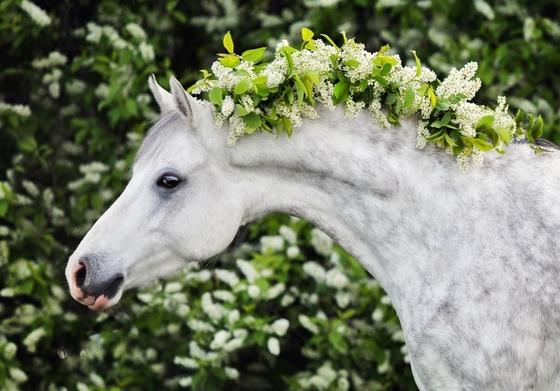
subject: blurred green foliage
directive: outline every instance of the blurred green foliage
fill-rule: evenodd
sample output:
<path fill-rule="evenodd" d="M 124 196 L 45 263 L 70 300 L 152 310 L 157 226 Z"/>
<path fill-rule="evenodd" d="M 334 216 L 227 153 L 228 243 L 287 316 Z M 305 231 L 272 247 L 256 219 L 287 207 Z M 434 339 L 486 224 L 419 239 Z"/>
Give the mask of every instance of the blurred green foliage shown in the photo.
<path fill-rule="evenodd" d="M 478 61 L 483 88 L 475 100 L 480 103 L 495 101 L 498 95 L 508 95 L 511 110 L 520 109 L 545 117 L 545 137 L 560 143 L 559 88 L 556 66 L 560 61 L 560 8 L 551 0 L 454 1 L 444 0 L 255 0 L 159 1 L 42 1 L 39 8 L 27 0 L 0 1 L 0 265 L 0 388 L 8 390 L 135 390 L 189 388 L 204 390 L 238 389 L 413 390 L 414 386 L 396 315 L 383 291 L 352 258 L 303 221 L 283 216 L 270 217 L 252 227 L 246 243 L 220 260 L 148 289 L 126 295 L 119 310 L 97 315 L 69 299 L 64 274 L 65 261 L 82 236 L 124 188 L 132 158 L 157 110 L 147 91 L 147 75 L 155 73 L 163 86 L 172 73 L 187 86 L 199 78 L 198 69 L 207 68 L 222 49 L 222 36 L 230 30 L 240 51 L 261 46 L 273 47 L 283 38 L 297 43 L 302 26 L 336 37 L 342 30 L 372 51 L 387 43 L 407 61 L 415 62 L 408 50 L 415 49 L 420 59 L 441 74 L 470 61 Z M 225 282 L 225 270 L 240 280 L 234 285 Z M 310 276 L 322 273 L 324 280 Z"/>

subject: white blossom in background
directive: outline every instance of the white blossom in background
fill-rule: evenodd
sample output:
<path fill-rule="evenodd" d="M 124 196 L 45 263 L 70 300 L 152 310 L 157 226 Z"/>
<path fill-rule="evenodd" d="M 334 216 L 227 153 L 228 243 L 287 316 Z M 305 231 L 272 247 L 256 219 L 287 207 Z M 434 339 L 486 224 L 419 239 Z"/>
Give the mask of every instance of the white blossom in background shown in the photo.
<path fill-rule="evenodd" d="M 138 48 L 143 59 L 147 61 L 151 61 L 155 59 L 155 54 L 154 49 L 152 45 L 145 42 L 141 42 Z"/>
<path fill-rule="evenodd" d="M 31 110 L 29 106 L 23 105 L 16 105 L 8 104 L 4 102 L 0 102 L 0 112 L 10 112 L 24 118 L 30 116 L 31 114 Z"/>
<path fill-rule="evenodd" d="M 299 247 L 295 245 L 291 246 L 289 246 L 286 251 L 286 254 L 289 259 L 293 259 L 297 257 L 301 254 Z"/>
<path fill-rule="evenodd" d="M 183 377 L 178 381 L 178 385 L 184 388 L 190 387 L 192 383 L 192 377 L 190 376 L 186 376 L 188 377 Z"/>
<path fill-rule="evenodd" d="M 372 316 L 372 320 L 375 322 L 380 322 L 382 319 L 383 321 L 384 313 L 381 308 L 377 308 L 373 311 Z"/>
<path fill-rule="evenodd" d="M 35 4 L 27 0 L 23 0 L 20 5 L 20 6 L 30 17 L 36 24 L 42 27 L 47 26 L 51 24 L 51 19 L 46 12 L 39 7 Z"/>
<path fill-rule="evenodd" d="M 318 326 L 312 322 L 310 318 L 306 315 L 304 314 L 300 314 L 299 316 L 298 314 L 298 319 L 301 325 L 308 330 L 314 334 L 318 334 L 320 330 Z"/>
<path fill-rule="evenodd" d="M 231 292 L 226 290 L 216 290 L 212 292 L 212 295 L 217 299 L 222 301 L 231 303 L 235 301 L 236 300 L 236 296 Z"/>
<path fill-rule="evenodd" d="M 262 254 L 270 254 L 282 251 L 284 247 L 284 240 L 282 236 L 262 236 L 260 239 L 260 246 L 261 250 L 260 250 Z"/>
<path fill-rule="evenodd" d="M 261 291 L 259 287 L 255 285 L 250 285 L 247 290 L 248 295 L 252 298 L 255 299 L 260 297 Z"/>
<path fill-rule="evenodd" d="M 258 272 L 251 263 L 247 261 L 242 259 L 237 259 L 236 263 L 238 267 L 246 278 L 249 283 L 253 283 L 258 277 L 259 279 L 259 274 Z"/>
<path fill-rule="evenodd" d="M 222 348 L 225 344 L 231 337 L 231 333 L 228 331 L 224 330 L 220 330 L 215 334 L 213 339 L 211 343 L 210 344 L 210 348 L 214 350 L 218 350 Z"/>
<path fill-rule="evenodd" d="M 264 330 L 267 332 L 271 332 L 274 333 L 279 336 L 284 336 L 286 333 L 289 327 L 289 322 L 286 318 L 282 318 L 273 322 L 272 324 L 265 326 Z"/>
<path fill-rule="evenodd" d="M 237 380 L 239 377 L 239 373 L 237 369 L 230 367 L 225 367 L 224 370 L 226 374 L 226 376 L 230 379 Z"/>
<path fill-rule="evenodd" d="M 341 289 L 347 286 L 349 282 L 348 277 L 338 268 L 333 268 L 326 273 L 325 280 L 326 285 L 337 289 Z"/>
<path fill-rule="evenodd" d="M 325 281 L 326 273 L 325 269 L 320 265 L 318 263 L 311 261 L 309 261 L 303 264 L 303 268 L 304 272 L 313 278 L 318 284 L 322 284 Z"/>
<path fill-rule="evenodd" d="M 28 379 L 27 375 L 21 369 L 13 367 L 9 367 L 9 374 L 12 379 L 17 383 L 23 383 L 27 381 Z"/>
<path fill-rule="evenodd" d="M 296 231 L 289 227 L 285 225 L 282 225 L 279 229 L 279 233 L 282 238 L 289 244 L 294 246 L 297 242 L 297 235 Z"/>
<path fill-rule="evenodd" d="M 267 344 L 268 349 L 270 353 L 276 356 L 279 355 L 280 351 L 280 346 L 278 338 L 272 337 L 268 339 Z"/>
<path fill-rule="evenodd" d="M 17 345 L 12 342 L 8 342 L 4 347 L 3 353 L 3 357 L 8 361 L 13 359 L 15 356 L 17 352 Z"/>
<path fill-rule="evenodd" d="M 325 256 L 329 256 L 331 254 L 333 246 L 333 240 L 326 234 L 318 228 L 313 228 L 311 231 L 311 243 L 315 250 L 320 254 Z"/>
<path fill-rule="evenodd" d="M 135 23 L 128 23 L 125 27 L 125 28 L 133 37 L 142 40 L 146 40 L 147 36 L 143 28 L 139 25 Z"/>
<path fill-rule="evenodd" d="M 276 298 L 285 291 L 286 288 L 284 283 L 278 283 L 271 287 L 267 290 L 265 295 L 268 300 L 271 300 Z"/>
<path fill-rule="evenodd" d="M 41 328 L 36 329 L 29 333 L 23 341 L 23 345 L 25 345 L 27 349 L 30 353 L 34 353 L 36 350 L 36 345 L 42 337 L 46 336 L 47 334 L 45 329 L 41 327 Z"/>
<path fill-rule="evenodd" d="M 335 300 L 338 306 L 342 309 L 343 309 L 347 308 L 350 303 L 352 297 L 349 293 L 345 292 L 337 292 L 335 295 Z"/>

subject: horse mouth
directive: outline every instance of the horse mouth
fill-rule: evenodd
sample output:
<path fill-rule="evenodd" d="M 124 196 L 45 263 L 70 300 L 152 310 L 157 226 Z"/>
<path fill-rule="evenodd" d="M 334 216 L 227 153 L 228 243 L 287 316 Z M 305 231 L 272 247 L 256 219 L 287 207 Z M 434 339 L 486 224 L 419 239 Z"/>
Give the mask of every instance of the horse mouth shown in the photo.
<path fill-rule="evenodd" d="M 119 277 L 112 282 L 101 295 L 93 298 L 93 302 L 90 304 L 83 303 L 91 309 L 97 311 L 105 309 L 117 303 L 122 295 L 122 289 L 124 281 L 124 277 Z"/>

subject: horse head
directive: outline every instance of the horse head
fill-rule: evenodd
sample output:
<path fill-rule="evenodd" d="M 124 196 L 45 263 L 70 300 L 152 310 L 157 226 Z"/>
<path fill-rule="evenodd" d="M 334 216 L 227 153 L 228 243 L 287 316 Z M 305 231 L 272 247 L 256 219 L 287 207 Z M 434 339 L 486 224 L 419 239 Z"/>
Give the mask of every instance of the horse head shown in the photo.
<path fill-rule="evenodd" d="M 209 258 L 224 250 L 233 239 L 240 225 L 244 223 L 243 202 L 236 179 L 228 174 L 226 163 L 208 147 L 208 141 L 200 135 L 202 130 L 214 128 L 212 112 L 186 93 L 175 77 L 170 80 L 171 94 L 160 87 L 152 76 L 149 82 L 153 94 L 163 114 L 146 137 L 136 157 L 132 171 L 132 178 L 122 194 L 94 225 L 71 256 L 66 269 L 66 275 L 72 296 L 77 300 L 95 310 L 107 308 L 118 302 L 124 290 L 144 285 L 184 268 L 190 263 Z M 224 145 L 225 141 L 213 144 Z"/>

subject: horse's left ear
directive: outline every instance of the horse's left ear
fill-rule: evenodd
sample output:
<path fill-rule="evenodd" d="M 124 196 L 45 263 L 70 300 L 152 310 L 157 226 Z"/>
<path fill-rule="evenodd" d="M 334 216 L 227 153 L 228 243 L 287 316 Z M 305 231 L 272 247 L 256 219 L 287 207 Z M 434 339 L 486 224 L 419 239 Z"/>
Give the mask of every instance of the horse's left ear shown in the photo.
<path fill-rule="evenodd" d="M 194 121 L 194 109 L 196 104 L 193 99 L 184 89 L 180 82 L 173 76 L 171 76 L 170 81 L 170 87 L 176 106 L 176 107 L 182 116 L 190 121 Z"/>
<path fill-rule="evenodd" d="M 148 83 L 151 91 L 154 97 L 160 108 L 162 114 L 167 114 L 172 111 L 176 109 L 174 100 L 172 95 L 158 84 L 155 75 L 151 74 L 148 80 Z"/>

